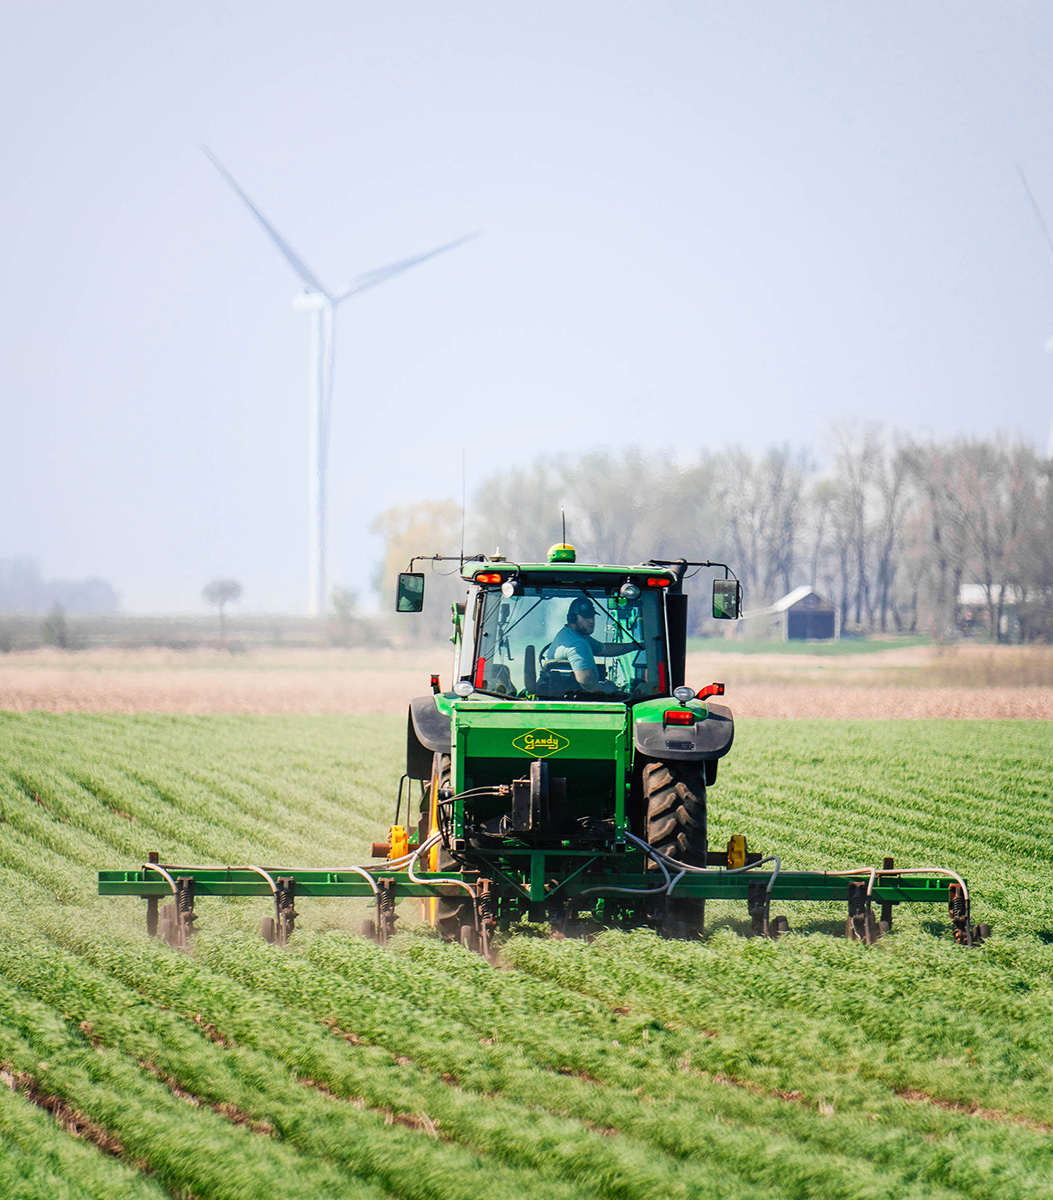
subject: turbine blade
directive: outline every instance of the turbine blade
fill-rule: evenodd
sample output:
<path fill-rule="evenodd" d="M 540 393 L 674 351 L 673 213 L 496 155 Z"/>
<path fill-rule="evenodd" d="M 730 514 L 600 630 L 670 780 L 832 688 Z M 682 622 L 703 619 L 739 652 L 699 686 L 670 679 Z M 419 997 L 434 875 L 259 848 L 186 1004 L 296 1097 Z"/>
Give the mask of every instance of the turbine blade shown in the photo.
<path fill-rule="evenodd" d="M 1051 259 L 1053 259 L 1053 237 L 1030 186 L 1022 167 L 1018 165 L 1018 170 L 1022 183 L 1030 201 L 1040 226 L 1044 234 Z"/>
<path fill-rule="evenodd" d="M 429 259 L 458 247 L 479 236 L 479 232 L 474 232 L 421 254 L 391 263 L 358 276 L 337 293 L 333 299 L 337 302 L 381 284 L 394 277 Z"/>
<path fill-rule="evenodd" d="M 332 300 L 330 294 L 317 277 L 255 205 L 226 168 L 207 146 L 202 144 L 201 149 L 232 188 L 253 215 L 302 282 L 312 291 L 318 292 Z"/>

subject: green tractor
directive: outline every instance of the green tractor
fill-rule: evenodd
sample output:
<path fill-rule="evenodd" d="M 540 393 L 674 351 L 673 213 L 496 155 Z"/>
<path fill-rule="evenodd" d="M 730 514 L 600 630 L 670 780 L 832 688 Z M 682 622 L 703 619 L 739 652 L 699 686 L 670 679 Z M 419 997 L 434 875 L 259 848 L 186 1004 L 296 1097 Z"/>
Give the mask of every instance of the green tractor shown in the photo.
<path fill-rule="evenodd" d="M 733 741 L 733 715 L 713 698 L 724 686 L 686 687 L 687 571 L 715 567 L 724 573 L 713 582 L 712 615 L 730 621 L 740 616 L 741 587 L 726 564 L 678 559 L 619 566 L 578 564 L 573 548 L 560 542 L 542 564 L 514 563 L 496 555 L 457 560 L 468 588 L 467 603 L 454 605 L 454 684 L 446 691 L 433 674 L 431 693 L 410 702 L 406 767 L 387 841 L 373 845 L 374 864 L 346 866 L 167 865 L 153 852 L 139 870 L 100 871 L 99 893 L 147 900 L 147 930 L 181 947 L 194 929 L 196 899 L 208 896 L 269 896 L 274 905 L 260 932 L 280 945 L 293 933 L 299 902 L 306 898 L 360 896 L 376 904 L 362 931 L 384 945 L 395 929 L 397 901 L 419 898 L 425 917 L 445 936 L 489 956 L 494 933 L 528 921 L 564 934 L 609 926 L 650 926 L 666 937 L 695 938 L 703 932 L 707 899 L 745 901 L 753 933 L 776 938 L 789 928 L 786 917 L 770 915 L 773 900 L 847 902 L 845 936 L 870 944 L 891 928 L 894 907 L 903 903 L 946 904 L 957 942 L 978 945 L 989 935 L 987 925 L 971 925 L 969 887 L 956 871 L 934 867 L 858 866 L 832 871 L 785 871 L 777 855 L 761 857 L 737 834 L 713 849 L 708 842 L 707 794 Z M 414 570 L 415 558 L 398 580 L 397 609 L 404 614 L 423 610 L 425 574 Z"/>
<path fill-rule="evenodd" d="M 467 603 L 454 608 L 454 686 L 413 700 L 409 710 L 406 777 L 422 784 L 416 844 L 439 834 L 430 866 L 479 876 L 488 899 L 479 923 L 470 898 L 439 900 L 430 913 L 444 936 L 469 938 L 518 919 L 545 921 L 559 929 L 573 923 L 580 909 L 600 907 L 606 921 L 649 923 L 682 936 L 702 931 L 705 899 L 667 896 L 649 879 L 646 888 L 602 896 L 567 885 L 593 875 L 660 867 L 657 853 L 695 868 L 708 866 L 706 794 L 733 742 L 732 712 L 709 699 L 724 691 L 719 683 L 698 691 L 684 685 L 688 603 L 682 585 L 688 567 L 722 567 L 726 576 L 713 584 L 713 617 L 734 620 L 739 614 L 741 588 L 724 564 L 653 561 L 630 568 L 577 563 L 574 548 L 560 542 L 542 564 L 511 563 L 496 556 L 464 563 L 462 573 L 469 586 Z M 402 613 L 422 610 L 425 575 L 411 570 L 399 576 L 397 609 Z M 724 850 L 712 861 L 728 866 Z"/>

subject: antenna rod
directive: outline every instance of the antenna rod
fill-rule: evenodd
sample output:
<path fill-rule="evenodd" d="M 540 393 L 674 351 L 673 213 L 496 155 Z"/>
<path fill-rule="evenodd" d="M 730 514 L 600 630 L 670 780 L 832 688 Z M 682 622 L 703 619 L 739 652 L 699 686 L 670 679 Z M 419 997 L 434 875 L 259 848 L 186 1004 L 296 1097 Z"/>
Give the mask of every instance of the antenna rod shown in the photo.
<path fill-rule="evenodd" d="M 566 545 L 566 526 L 565 509 L 561 505 L 562 527 L 562 543 Z"/>
<path fill-rule="evenodd" d="M 460 564 L 463 571 L 464 564 L 465 526 L 466 502 L 466 450 L 462 446 L 462 526 L 461 531 Z"/>

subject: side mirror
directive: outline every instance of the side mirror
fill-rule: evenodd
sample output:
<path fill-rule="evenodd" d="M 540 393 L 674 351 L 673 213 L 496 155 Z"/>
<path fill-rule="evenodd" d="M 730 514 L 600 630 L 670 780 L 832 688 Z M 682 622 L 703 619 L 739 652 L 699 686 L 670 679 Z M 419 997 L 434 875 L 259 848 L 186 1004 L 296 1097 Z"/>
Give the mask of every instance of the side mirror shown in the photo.
<path fill-rule="evenodd" d="M 741 607 L 741 584 L 738 580 L 725 579 L 713 581 L 712 610 L 713 618 L 734 620 L 739 618 Z"/>
<path fill-rule="evenodd" d="M 421 612 L 423 608 L 424 598 L 425 577 L 423 573 L 399 573 L 398 580 L 396 612 Z"/>

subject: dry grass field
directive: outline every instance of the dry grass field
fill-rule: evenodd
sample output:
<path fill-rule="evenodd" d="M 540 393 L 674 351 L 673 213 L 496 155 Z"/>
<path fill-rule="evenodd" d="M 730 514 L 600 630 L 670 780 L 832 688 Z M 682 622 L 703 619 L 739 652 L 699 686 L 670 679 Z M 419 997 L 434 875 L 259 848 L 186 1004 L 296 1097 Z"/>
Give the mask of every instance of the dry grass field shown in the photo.
<path fill-rule="evenodd" d="M 450 648 L 410 649 L 268 649 L 236 654 L 214 649 L 179 651 L 154 649 L 15 652 L 0 658 L 0 709 L 14 711 L 153 713 L 312 713 L 357 714 L 401 713 L 410 698 L 427 690 L 430 673 L 440 673 L 444 687 L 450 684 Z M 860 719 L 899 717 L 942 717 L 988 719 L 1053 719 L 1053 647 L 1022 648 L 961 645 L 949 649 L 923 646 L 844 656 L 696 652 L 689 655 L 687 677 L 696 687 L 717 679 L 727 685 L 727 701 L 740 717 Z"/>

